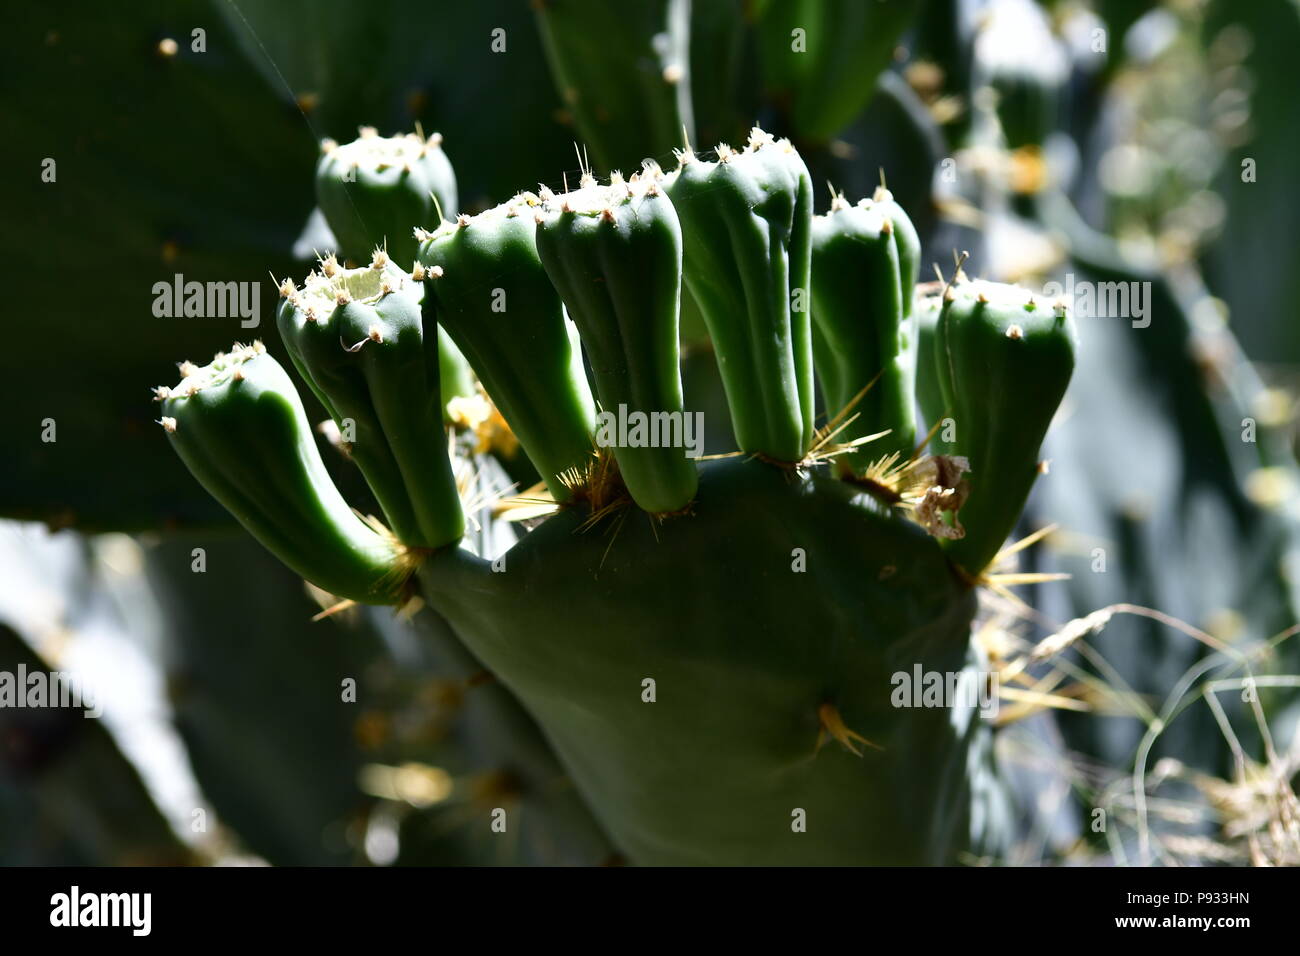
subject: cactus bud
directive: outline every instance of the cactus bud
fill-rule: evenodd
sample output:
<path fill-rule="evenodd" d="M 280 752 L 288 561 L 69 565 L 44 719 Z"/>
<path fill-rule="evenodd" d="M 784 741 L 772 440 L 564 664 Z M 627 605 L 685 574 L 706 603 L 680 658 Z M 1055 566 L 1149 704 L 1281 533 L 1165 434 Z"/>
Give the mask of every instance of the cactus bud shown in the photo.
<path fill-rule="evenodd" d="M 587 462 L 591 453 L 594 409 L 581 358 L 559 299 L 537 255 L 534 217 L 508 214 L 527 205 L 525 200 L 513 200 L 464 221 L 444 223 L 420 248 L 418 260 L 436 281 L 426 280 L 424 306 L 427 326 L 435 320 L 444 327 L 468 361 L 557 501 L 568 500 L 570 493 L 558 476 Z"/>
<path fill-rule="evenodd" d="M 682 250 L 681 228 L 671 203 L 648 177 L 630 185 L 614 180 L 605 188 L 592 183 L 547 205 L 536 239 L 539 256 L 581 335 L 591 364 L 603 412 L 610 415 L 639 414 L 650 425 L 646 443 L 615 445 L 614 451 L 624 483 L 638 506 L 652 513 L 677 512 L 691 502 L 697 487 L 696 463 L 686 456 L 678 339 Z M 678 422 L 674 445 L 672 428 Z"/>
<path fill-rule="evenodd" d="M 969 494 L 960 515 L 966 536 L 944 542 L 950 557 L 970 574 L 980 574 L 999 551 L 1018 518 L 1036 477 L 1040 474 L 1038 451 L 1072 374 L 1076 334 L 1073 321 L 1065 311 L 1038 309 L 1028 291 L 1014 286 L 967 280 L 958 272 L 939 308 L 932 351 L 933 367 L 927 371 L 937 379 L 943 412 L 954 420 L 955 440 L 945 443 L 941 432 L 935 443 L 948 454 L 962 456 L 970 461 Z M 932 298 L 922 308 L 935 309 Z"/>
<path fill-rule="evenodd" d="M 812 444 L 814 400 L 809 296 L 812 189 L 802 158 L 783 141 L 756 140 L 754 148 L 739 152 L 719 146 L 719 162 L 689 161 L 667 179 L 667 188 L 682 225 L 684 240 L 684 278 L 705 319 L 716 349 L 737 440 L 741 450 L 785 462 L 799 462 Z"/>
<path fill-rule="evenodd" d="M 405 579 L 413 568 L 411 557 L 391 535 L 369 525 L 352 511 L 334 486 L 321 460 L 296 389 L 282 367 L 257 344 L 237 347 L 191 374 L 185 390 L 166 390 L 161 423 L 175 449 L 201 484 L 229 510 L 249 532 L 282 561 L 313 584 L 340 597 L 368 603 L 393 603 L 399 600 Z"/>
<path fill-rule="evenodd" d="M 379 247 L 405 270 L 415 261 L 417 243 L 412 234 L 413 227 L 436 227 L 440 221 L 439 206 L 443 215 L 453 215 L 458 203 L 455 176 L 449 161 L 435 140 L 426 142 L 413 134 L 381 138 L 373 128 L 363 128 L 358 140 L 323 151 L 316 169 L 316 198 L 345 258 L 361 263 L 368 260 L 371 248 Z"/>
<path fill-rule="evenodd" d="M 828 415 L 831 419 L 852 404 L 851 417 L 835 437 L 840 443 L 888 429 L 890 434 L 841 457 L 841 463 L 859 472 L 873 461 L 894 452 L 905 458 L 911 453 L 915 440 L 913 384 L 916 340 L 904 303 L 911 298 L 903 282 L 896 231 L 881 204 L 832 204 L 831 213 L 813 218 L 812 310 L 814 355 Z"/>
<path fill-rule="evenodd" d="M 391 263 L 348 270 L 335 267 L 332 275 L 311 274 L 307 279 L 298 302 L 283 301 L 278 314 L 278 329 L 296 366 L 338 424 L 349 418 L 357 430 L 351 452 L 399 538 L 408 545 L 434 548 L 461 540 L 465 523 L 445 444 L 439 362 L 428 362 L 419 302 L 420 288 Z"/>

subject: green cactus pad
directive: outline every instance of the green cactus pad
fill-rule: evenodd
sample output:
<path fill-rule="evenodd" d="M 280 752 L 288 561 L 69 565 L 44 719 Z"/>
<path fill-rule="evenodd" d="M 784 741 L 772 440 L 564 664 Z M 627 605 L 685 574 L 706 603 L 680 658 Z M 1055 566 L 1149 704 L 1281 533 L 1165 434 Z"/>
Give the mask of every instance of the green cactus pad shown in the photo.
<path fill-rule="evenodd" d="M 744 151 L 718 146 L 718 162 L 699 161 L 689 150 L 679 154 L 681 167 L 667 178 L 668 191 L 682 223 L 684 239 L 684 277 L 705 318 L 715 348 L 740 450 L 784 462 L 799 462 L 812 445 L 814 405 L 811 330 L 808 301 L 811 246 L 812 191 L 806 166 L 788 140 L 777 141 L 756 127 Z"/>
<path fill-rule="evenodd" d="M 426 348 L 419 300 L 420 286 L 377 251 L 369 267 L 343 270 L 331 257 L 322 261 L 320 272 L 313 272 L 299 291 L 288 281 L 280 287 L 283 298 L 277 317 L 280 333 L 297 367 L 330 412 L 398 537 L 409 546 L 433 548 L 459 541 L 464 532 L 464 516 L 448 456 L 436 335 Z"/>
<path fill-rule="evenodd" d="M 856 472 L 893 451 L 905 458 L 912 452 L 915 441 L 913 385 L 916 338 L 905 316 L 905 300 L 910 298 L 902 281 L 900 252 L 889 210 L 865 199 L 853 206 L 837 195 L 828 214 L 813 218 L 812 308 L 814 355 L 829 418 L 852 406 L 847 424 L 835 436 L 841 444 L 888 429 L 889 434 L 841 457 L 839 461 Z"/>
<path fill-rule="evenodd" d="M 794 479 L 755 460 L 706 462 L 692 515 L 661 525 L 616 519 L 586 530 L 583 509 L 568 509 L 546 521 L 491 566 L 461 551 L 439 552 L 420 572 L 427 600 L 446 616 L 470 648 L 535 714 L 616 843 L 638 864 L 917 864 L 955 861 L 964 851 L 979 851 L 992 836 L 988 797 L 987 726 L 971 707 L 898 708 L 892 698 L 899 673 L 937 672 L 974 681 L 978 672 L 966 645 L 975 596 L 919 527 L 882 516 L 847 484 L 824 476 Z"/>
<path fill-rule="evenodd" d="M 297 392 L 283 368 L 257 343 L 217 355 L 207 367 L 182 366 L 183 380 L 177 387 L 156 390 L 163 407 L 161 422 L 175 450 L 209 493 L 219 500 L 256 539 L 307 581 L 339 597 L 376 604 L 397 602 L 414 562 L 393 536 L 359 518 L 348 506 L 332 482 L 321 459 Z"/>
<path fill-rule="evenodd" d="M 316 171 L 316 198 L 345 258 L 363 264 L 374 247 L 385 248 L 391 259 L 403 268 L 411 268 L 418 248 L 412 232 L 415 227 L 434 228 L 441 222 L 440 209 L 443 216 L 454 216 L 458 204 L 455 174 L 441 147 L 442 136 L 435 133 L 426 140 L 415 133 L 381 138 L 373 128 L 362 128 L 359 138 L 343 146 L 326 139 Z"/>
<path fill-rule="evenodd" d="M 426 282 L 424 305 L 426 326 L 435 321 L 448 330 L 557 501 L 567 500 L 570 493 L 560 476 L 585 466 L 591 455 L 595 411 L 575 335 L 564 315 L 562 303 L 539 260 L 534 237 L 540 199 L 523 193 L 507 203 L 473 217 L 461 216 L 422 238 L 416 275 Z"/>
<path fill-rule="evenodd" d="M 958 516 L 966 534 L 943 542 L 951 558 L 973 576 L 981 573 L 1001 548 L 1015 524 L 1040 470 L 1038 451 L 1073 372 L 1076 330 L 1064 305 L 1038 300 L 1024 288 L 976 280 L 970 282 L 961 273 L 940 293 L 933 356 L 942 405 L 956 435 L 948 442 L 942 427 L 934 440 L 936 447 L 969 462 L 969 496 Z M 929 299 L 920 308 L 931 312 L 937 304 Z"/>
<path fill-rule="evenodd" d="M 662 191 L 656 166 L 626 182 L 616 175 L 605 188 L 587 177 L 579 190 L 559 196 L 546 195 L 537 235 L 538 254 L 580 333 L 591 365 L 602 410 L 598 417 L 597 442 L 605 435 L 614 436 L 613 450 L 628 491 L 639 506 L 650 513 L 675 513 L 691 502 L 697 486 L 696 467 L 685 446 L 688 424 L 683 411 L 678 339 L 682 249 L 681 230 L 672 203 Z M 649 423 L 638 440 L 619 444 L 620 422 Z"/>

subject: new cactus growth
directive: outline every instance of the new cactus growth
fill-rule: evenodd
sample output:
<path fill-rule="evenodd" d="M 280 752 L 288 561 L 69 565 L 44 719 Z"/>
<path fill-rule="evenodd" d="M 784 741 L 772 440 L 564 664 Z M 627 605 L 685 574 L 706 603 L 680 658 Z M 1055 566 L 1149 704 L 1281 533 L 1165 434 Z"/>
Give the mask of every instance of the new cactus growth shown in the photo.
<path fill-rule="evenodd" d="M 430 548 L 459 541 L 465 530 L 460 500 L 446 452 L 436 330 L 426 348 L 417 282 L 391 265 L 386 254 L 377 250 L 369 266 L 344 270 L 329 256 L 299 290 L 288 279 L 281 287 L 282 302 L 278 314 L 278 329 L 298 370 L 330 412 L 398 537 L 407 545 Z"/>
<path fill-rule="evenodd" d="M 888 430 L 888 434 L 842 456 L 839 461 L 852 470 L 860 470 L 889 452 L 909 457 L 916 439 L 913 385 L 916 338 L 910 322 L 910 284 L 904 279 L 900 246 L 890 207 L 865 199 L 853 206 L 836 194 L 829 212 L 813 219 L 812 318 L 817 371 L 829 416 L 848 413 L 835 438 L 843 444 Z"/>
<path fill-rule="evenodd" d="M 330 478 L 321 459 L 297 391 L 283 368 L 256 342 L 219 355 L 203 368 L 182 363 L 182 381 L 175 387 L 159 387 L 155 393 L 162 406 L 161 422 L 174 448 L 198 480 L 270 551 L 305 579 L 341 597 L 372 604 L 396 603 L 414 563 L 411 553 L 386 530 L 357 516 L 347 505 Z"/>
<path fill-rule="evenodd" d="M 969 641 L 978 575 L 1010 529 L 1036 473 L 1036 446 L 1070 375 L 1071 322 L 1017 290 L 958 278 L 943 292 L 928 369 L 958 424 L 952 457 L 911 455 L 909 297 L 918 255 L 905 215 L 887 195 L 820 220 L 816 260 L 809 177 L 795 149 L 756 130 L 747 149 L 707 163 L 683 153 L 681 170 L 666 177 L 655 167 L 601 187 L 587 175 L 574 193 L 522 193 L 503 205 L 424 235 L 412 278 L 377 258 L 356 271 L 326 259 L 301 290 L 286 284 L 279 326 L 300 369 L 338 420 L 355 420 L 354 454 L 403 544 L 360 525 L 389 551 L 377 555 L 374 580 L 335 573 L 338 530 L 300 528 L 289 495 L 333 494 L 321 518 L 360 534 L 321 472 L 298 408 L 292 427 L 258 436 L 257 448 L 271 466 L 238 473 L 256 487 L 234 495 L 210 475 L 238 461 L 245 420 L 214 436 L 243 406 L 242 384 L 196 392 L 212 419 L 181 452 L 194 469 L 265 542 L 319 584 L 391 602 L 415 585 L 469 649 L 538 720 L 592 810 L 623 852 L 637 863 L 926 863 L 997 849 L 1002 839 L 999 787 L 990 756 L 982 657 Z M 463 525 L 437 410 L 439 388 L 434 321 L 445 324 L 557 499 L 554 511 L 504 554 L 480 556 L 454 544 Z M 601 407 L 669 414 L 682 411 L 676 340 L 682 274 L 700 301 L 713 335 L 741 456 L 696 465 L 677 448 L 618 447 L 593 454 L 594 408 L 563 302 L 590 358 Z M 827 435 L 814 432 L 810 287 L 820 315 L 817 360 L 830 396 L 857 395 L 874 375 L 886 384 L 867 414 L 895 432 L 893 444 L 856 443 L 860 457 L 847 481 L 828 472 Z M 943 674 L 951 692 L 928 707 L 898 696 L 898 674 Z M 298 407 L 281 371 L 277 409 Z M 270 463 L 276 437 L 299 449 Z M 421 310 L 413 282 L 426 283 Z"/>
<path fill-rule="evenodd" d="M 723 144 L 716 148 L 717 162 L 700 160 L 688 149 L 679 153 L 680 167 L 669 178 L 668 192 L 682 222 L 685 242 L 684 278 L 701 309 L 715 345 L 737 442 L 742 451 L 785 462 L 799 462 L 812 445 L 814 406 L 811 330 L 808 305 L 811 246 L 812 191 L 807 169 L 792 145 L 754 128 L 745 149 L 737 151 Z"/>
<path fill-rule="evenodd" d="M 374 247 L 384 248 L 398 265 L 408 270 L 414 262 L 417 246 L 411 230 L 415 227 L 435 228 L 444 215 L 453 215 L 458 208 L 457 189 L 453 168 L 441 148 L 442 136 L 435 133 L 427 139 L 415 133 L 384 138 L 369 127 L 361 129 L 359 138 L 341 146 L 331 140 L 324 141 L 316 172 L 316 198 L 345 258 L 359 264 L 365 261 Z"/>
<path fill-rule="evenodd" d="M 965 534 L 945 540 L 950 557 L 970 574 L 980 574 L 999 551 L 1018 518 L 1034 482 L 1042 470 L 1037 453 L 1073 371 L 1076 331 L 1065 306 L 1037 300 L 1025 289 L 982 281 L 969 281 L 959 269 L 954 278 L 937 295 L 923 299 L 921 308 L 930 315 L 921 325 L 933 329 L 933 343 L 925 352 L 935 361 L 930 373 L 937 384 L 942 417 L 949 419 L 953 434 L 940 427 L 935 444 L 969 463 L 969 496 L 959 518 Z"/>
<path fill-rule="evenodd" d="M 540 261 L 534 240 L 540 198 L 523 193 L 506 203 L 473 217 L 462 216 L 423 236 L 415 276 L 425 282 L 425 323 L 440 322 L 461 350 L 557 501 L 567 500 L 570 492 L 560 476 L 585 466 L 592 451 L 595 411 L 578 348 L 559 299 Z"/>
<path fill-rule="evenodd" d="M 679 361 L 678 328 L 681 291 L 682 238 L 676 212 L 662 189 L 657 166 L 626 181 L 615 175 L 604 188 L 586 176 L 578 191 L 546 198 L 537 233 L 538 253 L 579 331 L 589 357 L 606 426 L 596 436 L 615 437 L 609 422 L 637 420 L 645 433 L 613 448 L 622 477 L 635 503 L 650 513 L 667 513 L 682 509 L 692 500 L 697 486 L 696 465 L 687 456 Z"/>

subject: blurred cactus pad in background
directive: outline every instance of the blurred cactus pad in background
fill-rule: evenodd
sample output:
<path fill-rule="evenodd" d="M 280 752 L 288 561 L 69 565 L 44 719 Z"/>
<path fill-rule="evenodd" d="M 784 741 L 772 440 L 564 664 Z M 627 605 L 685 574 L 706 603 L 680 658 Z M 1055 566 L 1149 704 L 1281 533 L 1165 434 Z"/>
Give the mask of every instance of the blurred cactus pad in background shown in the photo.
<path fill-rule="evenodd" d="M 1292 0 L 421 0 L 288 0 L 176 0 L 7 10 L 11 57 L 0 120 L 11 164 L 9 255 L 39 288 L 46 348 L 4 351 L 10 448 L 0 487 L 0 863 L 364 865 L 1267 865 L 1300 863 L 1300 498 L 1296 412 L 1300 382 L 1295 86 L 1300 7 Z M 31 689 L 74 685 L 78 707 Z"/>

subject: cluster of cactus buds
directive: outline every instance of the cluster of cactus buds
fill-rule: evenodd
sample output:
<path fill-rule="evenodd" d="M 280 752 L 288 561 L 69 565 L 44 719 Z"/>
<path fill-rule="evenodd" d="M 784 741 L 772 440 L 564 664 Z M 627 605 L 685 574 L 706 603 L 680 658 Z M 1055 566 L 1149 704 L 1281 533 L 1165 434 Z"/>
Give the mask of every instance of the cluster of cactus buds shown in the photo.
<path fill-rule="evenodd" d="M 315 584 L 356 601 L 396 602 L 415 587 L 542 724 L 586 798 L 619 845 L 637 862 L 915 862 L 949 860 L 994 838 L 983 731 L 966 704 L 919 714 L 890 706 L 890 671 L 920 667 L 974 677 L 969 637 L 974 585 L 1011 530 L 1037 473 L 1037 449 L 1072 371 L 1073 327 L 1063 311 L 1014 288 L 955 277 L 913 305 L 920 250 L 910 219 L 884 188 L 855 204 L 836 194 L 828 214 L 815 217 L 808 172 L 795 147 L 756 128 L 742 151 L 719 145 L 711 161 L 684 150 L 669 174 L 653 164 L 601 184 L 585 170 L 576 190 L 524 192 L 478 215 L 450 214 L 431 231 L 414 212 L 405 227 L 418 243 L 410 270 L 381 248 L 355 269 L 327 256 L 301 286 L 284 282 L 278 328 L 298 372 L 330 413 L 380 505 L 388 531 L 351 513 L 323 470 L 297 396 L 284 371 L 259 349 L 238 349 L 163 394 L 165 427 L 193 472 L 262 542 Z M 466 522 L 450 458 L 443 387 L 448 349 L 444 328 L 547 486 L 555 511 L 493 563 L 460 546 Z M 628 413 L 663 422 L 684 414 L 677 339 L 683 280 L 700 306 L 713 340 L 738 448 L 731 460 L 698 462 L 674 444 L 615 441 L 602 416 Z M 930 426 L 952 421 L 926 456 L 917 442 L 916 394 Z M 818 428 L 814 404 L 819 378 L 829 421 Z"/>

